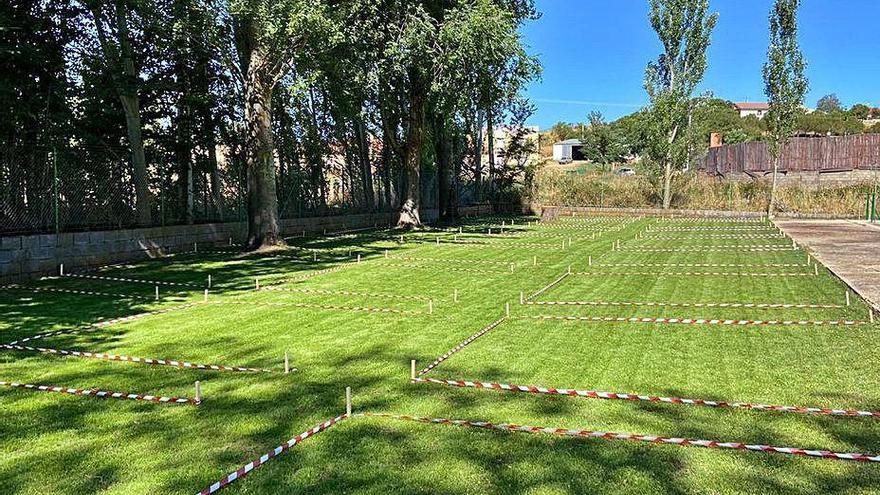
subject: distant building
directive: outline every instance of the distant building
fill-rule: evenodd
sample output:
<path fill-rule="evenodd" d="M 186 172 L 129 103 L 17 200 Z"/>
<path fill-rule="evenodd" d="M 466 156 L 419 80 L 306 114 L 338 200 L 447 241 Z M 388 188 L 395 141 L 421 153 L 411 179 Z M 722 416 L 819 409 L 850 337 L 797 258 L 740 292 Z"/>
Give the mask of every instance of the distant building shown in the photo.
<path fill-rule="evenodd" d="M 493 136 L 494 142 L 494 162 L 496 166 L 501 166 L 505 164 L 506 149 L 513 137 L 522 132 L 523 136 L 526 141 L 534 141 L 537 147 L 539 139 L 539 126 L 525 126 L 521 128 L 507 125 L 499 125 L 494 128 Z M 483 154 L 488 155 L 488 140 L 485 140 L 483 146 Z M 484 136 L 487 132 L 487 128 L 483 128 Z"/>
<path fill-rule="evenodd" d="M 740 117 L 743 118 L 749 116 L 755 116 L 761 119 L 769 112 L 769 105 L 766 103 L 756 103 L 742 102 L 733 104 L 734 109 L 738 112 Z"/>
<path fill-rule="evenodd" d="M 577 139 L 570 139 L 553 144 L 553 159 L 560 163 L 568 163 L 575 160 L 584 160 L 583 149 L 583 143 Z"/>

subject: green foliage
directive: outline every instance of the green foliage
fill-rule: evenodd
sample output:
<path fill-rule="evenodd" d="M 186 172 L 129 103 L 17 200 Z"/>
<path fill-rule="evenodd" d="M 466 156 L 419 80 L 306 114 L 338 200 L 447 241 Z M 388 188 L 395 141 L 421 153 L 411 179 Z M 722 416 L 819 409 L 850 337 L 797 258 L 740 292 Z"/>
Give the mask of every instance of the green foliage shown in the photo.
<path fill-rule="evenodd" d="M 831 113 L 826 113 L 817 111 L 807 114 L 802 114 L 798 116 L 796 127 L 798 131 L 821 134 L 834 135 L 845 135 L 858 134 L 865 131 L 865 127 L 861 120 L 846 113 L 839 112 Z"/>
<path fill-rule="evenodd" d="M 859 119 L 868 119 L 872 112 L 871 113 L 872 108 L 867 105 L 859 103 L 852 106 L 848 112 L 852 116 Z"/>
<path fill-rule="evenodd" d="M 820 98 L 817 103 L 816 110 L 827 114 L 841 113 L 843 112 L 843 108 L 839 98 L 836 94 L 829 94 Z"/>
<path fill-rule="evenodd" d="M 614 163 L 618 163 L 622 160 L 625 153 L 625 145 L 623 141 L 623 136 L 612 126 L 604 122 L 603 116 L 600 112 L 594 111 L 589 116 L 590 125 L 585 132 L 582 140 L 584 144 L 584 153 L 589 160 L 607 167 Z"/>

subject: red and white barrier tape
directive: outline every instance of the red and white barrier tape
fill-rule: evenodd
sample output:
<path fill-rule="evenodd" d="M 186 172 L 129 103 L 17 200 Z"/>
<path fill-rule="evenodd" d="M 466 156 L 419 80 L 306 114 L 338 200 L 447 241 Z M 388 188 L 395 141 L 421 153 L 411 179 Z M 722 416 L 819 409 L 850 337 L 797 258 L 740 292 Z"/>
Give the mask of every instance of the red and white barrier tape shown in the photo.
<path fill-rule="evenodd" d="M 388 255 L 387 259 L 422 262 L 423 261 L 441 263 L 453 263 L 476 264 L 486 264 L 502 266 L 508 266 L 514 262 L 505 261 L 465 259 L 434 258 L 428 257 L 414 257 L 402 256 Z"/>
<path fill-rule="evenodd" d="M 442 268 L 442 271 L 448 271 L 486 275 L 510 275 L 511 271 L 494 271 L 456 267 L 447 267 Z M 407 268 L 422 269 L 437 270 L 437 266 L 433 266 L 410 263 L 398 263 L 374 262 L 370 266 L 376 266 L 394 268 Z"/>
<path fill-rule="evenodd" d="M 178 397 L 169 397 L 105 391 L 96 389 L 78 389 L 74 388 L 42 385 L 26 384 L 12 382 L 0 381 L 0 386 L 25 389 L 39 391 L 61 393 L 74 395 L 89 396 L 100 398 L 112 398 L 124 400 L 140 400 L 160 403 L 175 404 L 187 404 L 198 405 L 201 403 L 193 399 Z"/>
<path fill-rule="evenodd" d="M 646 228 L 645 232 L 702 232 L 725 231 L 758 231 L 777 232 L 779 231 L 769 226 L 735 226 L 715 226 L 693 227 L 674 227 Z"/>
<path fill-rule="evenodd" d="M 184 361 L 138 357 L 83 351 L 25 346 L 14 344 L 0 344 L 0 348 L 13 350 L 87 358 L 111 361 L 128 362 L 162 366 L 210 371 L 235 372 L 260 372 L 271 373 L 272 370 L 209 364 L 201 364 Z"/>
<path fill-rule="evenodd" d="M 392 308 L 383 308 L 369 307 L 351 306 L 320 304 L 300 303 L 292 302 L 266 302 L 246 301 L 225 300 L 221 301 L 209 301 L 202 304 L 223 305 L 241 305 L 248 306 L 291 307 L 330 310 L 376 313 L 389 313 L 407 315 L 419 315 L 426 314 L 420 311 L 404 310 Z"/>
<path fill-rule="evenodd" d="M 506 241 L 467 241 L 463 240 L 455 241 L 447 241 L 441 240 L 441 244 L 464 247 L 502 248 L 519 248 L 542 249 L 559 249 L 561 245 L 551 244 L 521 243 L 514 241 L 510 242 Z"/>
<path fill-rule="evenodd" d="M 869 462 L 880 462 L 880 455 L 875 455 L 859 453 L 843 453 L 821 450 L 753 444 L 682 438 L 674 438 L 650 435 L 561 428 L 553 428 L 523 425 L 485 422 L 481 421 L 458 420 L 372 413 L 365 413 L 364 416 L 394 419 L 398 420 L 431 424 L 440 424 L 515 432 L 552 434 L 550 435 L 584 438 L 592 438 L 610 440 L 624 440 L 683 446 L 751 451 L 755 452 L 776 453 L 827 459 Z"/>
<path fill-rule="evenodd" d="M 773 405 L 686 398 L 656 396 L 588 390 L 583 390 L 499 383 L 441 379 L 417 377 L 412 383 L 427 383 L 466 388 L 485 389 L 536 394 L 557 395 L 595 399 L 658 402 L 683 405 L 776 412 L 820 415 L 858 417 L 880 417 L 880 411 L 873 411 L 818 407 Z"/>
<path fill-rule="evenodd" d="M 586 276 L 608 276 L 612 275 L 617 276 L 732 276 L 755 277 L 814 277 L 815 273 L 799 272 L 781 272 L 777 273 L 769 272 L 765 273 L 757 272 L 574 272 L 573 275 Z"/>
<path fill-rule="evenodd" d="M 633 247 L 623 247 L 616 250 L 619 251 L 657 252 L 700 252 L 716 250 L 729 250 L 749 252 L 778 251 L 796 251 L 792 246 L 778 245 L 707 245 L 705 246 L 690 246 L 674 248 Z"/>
<path fill-rule="evenodd" d="M 687 267 L 691 268 L 702 267 L 730 267 L 747 268 L 772 267 L 776 268 L 781 267 L 808 267 L 812 265 L 793 263 L 765 263 L 761 264 L 739 263 L 595 263 L 591 266 L 602 267 Z"/>
<path fill-rule="evenodd" d="M 92 291 L 59 288 L 39 287 L 26 287 L 15 284 L 11 284 L 0 287 L 0 288 L 5 289 L 26 291 L 35 292 L 47 292 L 64 293 L 80 295 L 102 296 L 129 299 L 144 299 L 155 300 L 154 296 L 135 295 L 131 294 L 111 293 Z"/>
<path fill-rule="evenodd" d="M 530 305 L 586 306 L 637 306 L 660 307 L 735 308 L 764 309 L 826 309 L 843 308 L 843 305 L 831 304 L 801 304 L 779 303 L 682 303 L 648 302 L 605 301 L 527 301 L 523 304 Z"/>
<path fill-rule="evenodd" d="M 506 320 L 506 317 L 501 317 L 471 336 L 466 339 L 445 353 L 419 372 L 418 372 L 417 376 L 422 376 L 426 374 L 456 353 L 458 352 L 482 336 L 494 329 Z"/>
<path fill-rule="evenodd" d="M 332 295 L 355 296 L 371 297 L 389 299 L 426 301 L 433 299 L 426 296 L 401 295 L 382 293 L 359 292 L 353 291 L 314 289 L 279 287 L 273 286 L 261 287 L 261 290 L 270 291 L 287 292 L 311 294 Z"/>
<path fill-rule="evenodd" d="M 64 274 L 63 277 L 79 278 L 97 280 L 113 281 L 146 284 L 157 285 L 178 286 L 201 288 L 205 285 L 179 282 L 160 281 L 141 279 L 102 276 L 78 274 Z"/>
<path fill-rule="evenodd" d="M 570 275 L 570 272 L 566 272 L 561 276 L 556 279 L 549 284 L 528 296 L 527 300 L 531 300 L 541 295 L 552 288 L 560 283 L 567 277 Z"/>
<path fill-rule="evenodd" d="M 310 437 L 314 436 L 326 430 L 344 420 L 350 417 L 347 415 L 342 415 L 315 426 L 315 427 L 300 434 L 284 443 L 257 459 L 241 467 L 234 472 L 226 476 L 222 479 L 197 493 L 197 495 L 209 495 L 217 492 L 237 480 L 241 479 L 249 474 L 254 470 Z"/>
<path fill-rule="evenodd" d="M 770 240 L 776 238 L 781 238 L 785 236 L 779 234 L 768 233 L 766 234 L 716 234 L 684 236 L 645 236 L 640 238 L 640 240 L 655 240 L 678 241 L 703 240 L 722 239 L 747 240 Z"/>
<path fill-rule="evenodd" d="M 86 326 L 49 332 L 35 335 L 14 341 L 10 342 L 9 345 L 13 345 L 46 338 L 59 335 L 77 333 L 89 328 L 104 328 L 119 323 L 134 321 L 150 316 L 168 313 L 174 311 L 191 308 L 204 303 L 196 302 L 148 312 L 122 317 L 99 321 Z"/>
<path fill-rule="evenodd" d="M 296 282 L 310 279 L 320 275 L 336 272 L 348 268 L 358 265 L 358 263 L 350 263 L 344 263 L 340 265 L 324 269 L 319 270 L 306 274 L 290 278 L 288 278 L 276 281 L 276 285 L 285 283 Z"/>
<path fill-rule="evenodd" d="M 657 323 L 687 325 L 716 325 L 739 326 L 845 326 L 864 325 L 865 321 L 843 320 L 762 320 L 705 319 L 675 318 L 616 317 L 594 316 L 559 316 L 540 315 L 536 316 L 515 316 L 519 319 L 552 320 L 586 321 L 595 322 L 618 322 L 641 323 Z"/>

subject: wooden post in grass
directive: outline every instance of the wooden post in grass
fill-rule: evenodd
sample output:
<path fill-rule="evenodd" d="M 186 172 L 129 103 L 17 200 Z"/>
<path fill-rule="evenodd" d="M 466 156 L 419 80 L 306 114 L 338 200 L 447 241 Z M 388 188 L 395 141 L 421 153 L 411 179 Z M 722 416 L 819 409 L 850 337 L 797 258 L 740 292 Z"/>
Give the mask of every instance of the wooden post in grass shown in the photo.
<path fill-rule="evenodd" d="M 64 276 L 64 265 L 63 263 L 59 265 L 59 272 L 60 276 Z"/>
<path fill-rule="evenodd" d="M 568 266 L 567 274 L 570 275 L 571 275 L 572 271 L 572 267 L 573 266 L 569 265 Z"/>
<path fill-rule="evenodd" d="M 592 255 L 588 256 L 588 266 L 592 266 L 592 256 L 590 256 Z"/>
<path fill-rule="evenodd" d="M 797 249 L 797 245 L 795 241 L 792 238 L 792 249 Z"/>
<path fill-rule="evenodd" d="M 416 378 L 416 360 L 411 360 L 411 373 L 410 377 L 413 382 Z"/>
<path fill-rule="evenodd" d="M 522 291 L 520 291 L 520 303 L 521 305 L 524 304 L 524 292 Z"/>
<path fill-rule="evenodd" d="M 360 252 L 357 256 L 357 263 L 360 263 L 361 261 L 361 256 Z"/>
<path fill-rule="evenodd" d="M 850 294 L 849 290 L 846 290 L 845 293 L 846 306 L 850 306 L 851 305 L 851 301 Z"/>
<path fill-rule="evenodd" d="M 404 242 L 404 237 L 402 233 L 400 236 L 400 244 L 403 244 Z"/>
<path fill-rule="evenodd" d="M 513 273 L 515 269 L 515 265 L 514 263 L 510 263 L 510 272 Z"/>
<path fill-rule="evenodd" d="M 352 412 L 352 406 L 351 387 L 346 387 L 345 391 L 346 401 L 346 414 L 347 416 L 351 416 Z"/>
<path fill-rule="evenodd" d="M 568 247 L 571 247 L 572 243 L 572 239 L 570 236 L 568 239 Z"/>
<path fill-rule="evenodd" d="M 155 300 L 159 301 L 159 287 L 157 284 L 155 287 Z"/>
<path fill-rule="evenodd" d="M 436 241 L 436 245 L 440 246 L 440 238 L 438 235 L 435 239 Z"/>
<path fill-rule="evenodd" d="M 208 289 L 205 289 L 204 292 L 204 302 L 207 302 L 208 300 Z"/>
<path fill-rule="evenodd" d="M 869 321 L 872 325 L 874 322 L 874 313 L 873 308 L 869 307 L 868 310 L 869 317 Z"/>
<path fill-rule="evenodd" d="M 194 253 L 198 253 L 198 247 L 197 242 L 194 242 L 193 245 L 193 251 Z"/>
<path fill-rule="evenodd" d="M 429 299 L 428 304 L 428 314 L 433 314 L 433 300 L 431 299 Z"/>
<path fill-rule="evenodd" d="M 510 315 L 510 306 L 509 302 L 506 302 L 505 305 L 505 313 L 508 318 Z"/>
<path fill-rule="evenodd" d="M 289 375 L 290 371 L 289 359 L 289 355 L 288 351 L 285 351 L 284 356 L 284 373 Z"/>
<path fill-rule="evenodd" d="M 617 239 L 617 243 L 616 248 L 618 251 L 620 248 L 620 239 Z"/>
<path fill-rule="evenodd" d="M 260 285 L 259 278 L 255 278 L 255 290 L 259 291 L 260 289 Z"/>
<path fill-rule="evenodd" d="M 196 403 L 200 403 L 202 398 L 201 394 L 201 390 L 200 381 L 195 381 L 195 401 Z"/>
<path fill-rule="evenodd" d="M 228 246 L 229 244 L 230 248 L 233 244 L 233 240 L 232 236 L 230 236 L 228 242 L 229 242 Z"/>
<path fill-rule="evenodd" d="M 536 255 L 533 255 L 533 266 L 537 266 L 537 259 Z"/>
<path fill-rule="evenodd" d="M 490 227 L 488 230 L 488 235 L 491 235 L 492 234 L 492 230 Z"/>
<path fill-rule="evenodd" d="M 814 273 L 817 277 L 819 275 L 818 266 L 818 264 L 814 264 Z"/>
<path fill-rule="evenodd" d="M 388 250 L 384 250 L 384 258 L 387 259 L 388 259 Z"/>
<path fill-rule="evenodd" d="M 459 228 L 459 232 L 457 233 L 461 234 L 463 233 L 462 231 L 462 227 L 460 226 Z"/>
<path fill-rule="evenodd" d="M 454 303 L 458 303 L 458 290 L 459 289 L 455 288 L 453 294 L 453 301 Z"/>
<path fill-rule="evenodd" d="M 316 262 L 317 260 L 317 251 L 314 250 L 312 251 L 313 255 L 313 262 Z"/>
<path fill-rule="evenodd" d="M 566 247 L 566 242 L 564 238 L 562 241 L 562 249 L 564 250 Z"/>
<path fill-rule="evenodd" d="M 208 274 L 207 277 L 207 287 L 210 288 L 211 288 L 212 284 L 212 281 L 211 274 Z"/>

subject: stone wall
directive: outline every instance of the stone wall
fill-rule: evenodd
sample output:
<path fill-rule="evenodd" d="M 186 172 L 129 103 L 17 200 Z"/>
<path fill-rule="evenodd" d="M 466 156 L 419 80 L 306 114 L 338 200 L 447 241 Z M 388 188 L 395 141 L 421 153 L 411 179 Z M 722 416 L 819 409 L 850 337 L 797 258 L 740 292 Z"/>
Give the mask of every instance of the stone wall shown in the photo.
<path fill-rule="evenodd" d="M 230 242 L 239 245 L 245 241 L 247 229 L 245 222 L 206 224 L 86 232 L 0 237 L 0 283 L 12 283 L 57 274 L 61 263 L 67 273 L 108 264 L 139 261 L 174 253 L 193 250 L 196 244 L 202 248 L 228 246 Z M 303 233 L 312 234 L 377 226 L 386 227 L 397 219 L 397 213 L 385 212 L 329 217 L 315 217 L 281 220 L 282 235 L 297 236 Z M 485 206 L 460 208 L 460 214 L 473 216 L 490 213 L 491 209 Z M 439 214 L 436 209 L 426 209 L 421 211 L 423 222 L 434 222 Z"/>

